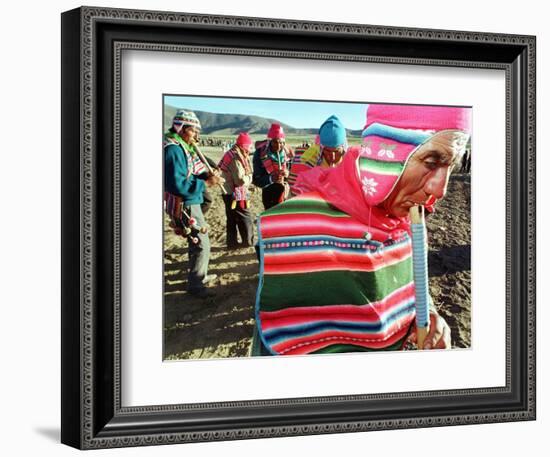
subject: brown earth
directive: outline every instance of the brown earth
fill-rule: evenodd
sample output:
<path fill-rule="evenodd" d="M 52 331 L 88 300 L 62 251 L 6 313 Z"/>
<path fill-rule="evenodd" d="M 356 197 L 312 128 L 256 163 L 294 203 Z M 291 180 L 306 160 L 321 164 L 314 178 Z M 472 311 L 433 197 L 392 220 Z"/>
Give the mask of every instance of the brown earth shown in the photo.
<path fill-rule="evenodd" d="M 446 197 L 438 203 L 436 212 L 428 218 L 427 223 L 429 246 L 428 260 L 429 264 L 430 292 L 438 311 L 444 318 L 451 329 L 452 347 L 470 347 L 471 337 L 471 250 L 470 175 L 455 174 L 451 177 Z"/>
<path fill-rule="evenodd" d="M 221 197 L 214 190 L 215 198 L 207 217 L 212 248 L 209 273 L 215 273 L 219 276 L 211 285 L 217 296 L 206 299 L 198 299 L 186 294 L 187 249 L 185 240 L 172 232 L 165 219 L 165 247 L 164 260 L 165 272 L 164 357 L 170 359 L 243 357 L 248 355 L 254 326 L 254 305 L 258 274 L 258 264 L 253 247 L 230 251 L 225 250 L 225 212 Z M 447 196 L 438 204 L 437 211 L 428 218 L 430 290 L 436 306 L 451 328 L 452 347 L 470 347 L 471 311 L 470 287 L 471 283 L 470 258 L 470 175 L 457 175 L 451 176 Z M 252 195 L 252 211 L 257 216 L 262 210 L 260 190 Z"/>

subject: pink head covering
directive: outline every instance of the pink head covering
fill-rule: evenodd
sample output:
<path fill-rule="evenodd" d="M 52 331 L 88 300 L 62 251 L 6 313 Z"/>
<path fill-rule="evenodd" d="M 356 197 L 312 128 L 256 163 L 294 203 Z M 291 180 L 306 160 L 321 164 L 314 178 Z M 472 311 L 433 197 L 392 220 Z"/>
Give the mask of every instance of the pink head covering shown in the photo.
<path fill-rule="evenodd" d="M 406 129 L 439 131 L 444 130 L 455 129 L 469 132 L 471 128 L 471 109 L 462 107 L 429 106 L 415 105 L 371 104 L 367 106 L 367 114 L 365 130 L 371 125 L 377 123 L 398 128 Z"/>
<path fill-rule="evenodd" d="M 366 200 L 369 205 L 376 205 L 384 201 L 394 187 L 402 173 L 408 160 L 419 147 L 434 137 L 437 133 L 450 130 L 463 132 L 460 138 L 465 147 L 470 128 L 470 108 L 434 106 L 372 104 L 367 107 L 367 118 L 363 133 L 363 145 L 357 165 Z"/>
<path fill-rule="evenodd" d="M 276 123 L 273 123 L 270 127 L 270 128 L 267 134 L 267 138 L 272 139 L 283 139 L 285 138 L 285 134 L 283 129 L 281 125 Z"/>
<path fill-rule="evenodd" d="M 253 141 L 249 134 L 245 132 L 241 132 L 237 137 L 236 141 L 236 145 L 240 147 L 245 150 L 248 150 L 251 146 L 253 142 Z"/>
<path fill-rule="evenodd" d="M 387 217 L 377 206 L 387 198 L 400 178 L 410 157 L 422 145 L 441 132 L 451 130 L 457 132 L 458 140 L 465 145 L 470 128 L 470 108 L 400 105 L 372 104 L 367 107 L 367 118 L 363 134 L 363 145 L 349 148 L 340 166 L 328 169 L 315 168 L 308 172 L 299 175 L 297 185 L 301 190 L 317 191 L 331 204 L 367 224 L 389 229 L 399 223 L 399 219 Z M 402 221 L 407 228 L 409 221 Z"/>

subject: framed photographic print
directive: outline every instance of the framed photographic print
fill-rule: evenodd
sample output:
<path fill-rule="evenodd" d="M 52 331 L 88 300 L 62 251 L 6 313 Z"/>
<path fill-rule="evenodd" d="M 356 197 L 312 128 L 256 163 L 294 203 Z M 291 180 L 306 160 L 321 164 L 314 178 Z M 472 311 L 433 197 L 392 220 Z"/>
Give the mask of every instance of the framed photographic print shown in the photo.
<path fill-rule="evenodd" d="M 83 449 L 525 420 L 535 419 L 535 37 L 526 36 L 82 7 L 62 14 L 62 443 Z"/>

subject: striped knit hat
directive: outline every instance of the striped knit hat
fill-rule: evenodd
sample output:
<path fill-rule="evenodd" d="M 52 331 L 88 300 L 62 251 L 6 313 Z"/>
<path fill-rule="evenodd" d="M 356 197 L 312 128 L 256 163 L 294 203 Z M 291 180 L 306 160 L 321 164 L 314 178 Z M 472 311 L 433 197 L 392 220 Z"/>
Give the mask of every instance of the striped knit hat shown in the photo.
<path fill-rule="evenodd" d="M 201 125 L 199 120 L 195 113 L 191 111 L 182 110 L 178 110 L 175 115 L 173 119 L 173 127 L 176 131 L 180 131 L 182 127 L 191 126 L 201 129 Z"/>
<path fill-rule="evenodd" d="M 368 205 L 377 205 L 386 199 L 398 181 L 409 159 L 418 148 L 436 136 L 444 132 L 452 134 L 456 149 L 463 151 L 469 137 L 471 109 L 455 107 L 371 104 L 367 108 L 367 121 L 362 134 L 363 144 L 356 165 L 364 196 Z"/>

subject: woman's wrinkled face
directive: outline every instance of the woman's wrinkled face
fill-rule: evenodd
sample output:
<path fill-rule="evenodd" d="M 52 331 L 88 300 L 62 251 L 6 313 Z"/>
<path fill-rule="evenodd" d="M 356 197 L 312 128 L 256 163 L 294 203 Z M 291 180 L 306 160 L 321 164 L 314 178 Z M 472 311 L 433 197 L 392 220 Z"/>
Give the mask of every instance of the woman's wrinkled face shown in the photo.
<path fill-rule="evenodd" d="M 391 193 L 380 205 L 390 214 L 396 217 L 403 217 L 407 216 L 411 207 L 417 205 L 424 205 L 431 196 L 440 199 L 445 195 L 450 174 L 454 165 L 459 161 L 468 137 L 464 133 L 456 131 L 450 131 L 438 134 L 418 149 L 409 160 L 402 175 Z"/>

